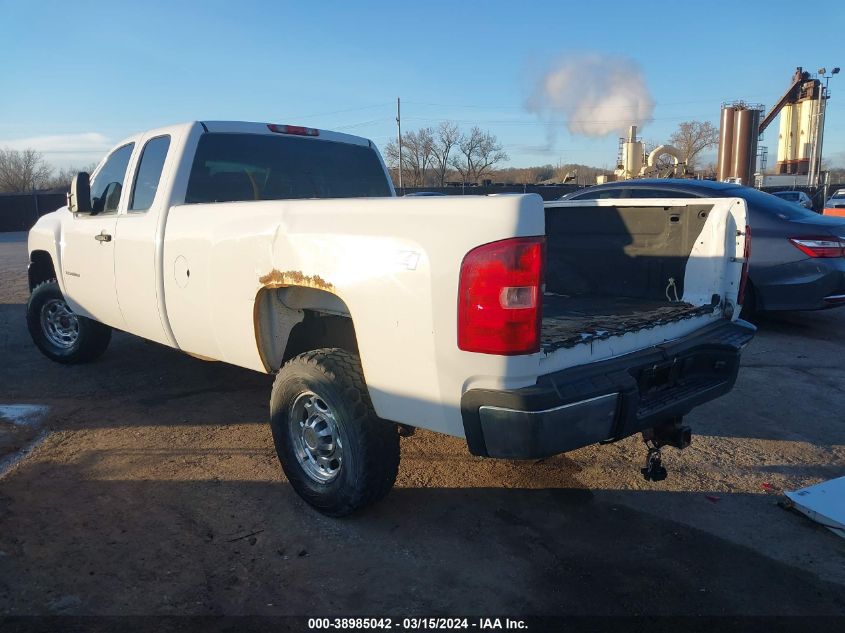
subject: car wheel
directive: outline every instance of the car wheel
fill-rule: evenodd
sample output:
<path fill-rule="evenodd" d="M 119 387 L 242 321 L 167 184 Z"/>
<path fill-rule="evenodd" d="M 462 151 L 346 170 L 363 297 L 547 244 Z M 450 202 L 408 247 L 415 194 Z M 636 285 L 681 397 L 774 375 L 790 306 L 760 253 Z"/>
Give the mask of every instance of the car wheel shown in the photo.
<path fill-rule="evenodd" d="M 307 352 L 296 357 L 283 366 L 274 383 L 271 401 L 271 426 L 277 454 L 287 479 L 298 495 L 321 513 L 337 517 L 350 514 L 383 498 L 391 490 L 397 475 L 400 457 L 399 436 L 396 425 L 378 418 L 371 403 L 358 357 L 342 349 L 332 348 Z"/>
<path fill-rule="evenodd" d="M 91 361 L 102 355 L 108 347 L 111 336 L 111 328 L 94 320 L 75 314 L 67 304 L 56 280 L 52 279 L 41 283 L 32 290 L 27 306 L 27 323 L 30 334 L 38 349 L 51 360 L 65 364 L 77 364 Z"/>

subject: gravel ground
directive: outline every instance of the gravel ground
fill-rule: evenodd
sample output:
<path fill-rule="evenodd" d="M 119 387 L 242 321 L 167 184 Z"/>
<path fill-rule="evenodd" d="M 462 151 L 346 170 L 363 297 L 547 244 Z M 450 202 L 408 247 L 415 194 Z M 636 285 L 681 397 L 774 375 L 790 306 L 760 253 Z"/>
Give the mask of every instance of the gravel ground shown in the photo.
<path fill-rule="evenodd" d="M 278 466 L 266 421 L 271 377 L 217 363 L 207 363 L 133 337 L 117 333 L 106 356 L 89 366 L 65 367 L 47 361 L 32 345 L 25 328 L 25 235 L 0 233 L 0 404 L 47 405 L 46 438 L 0 478 L 0 614 L 461 614 L 845 615 L 845 540 L 776 504 L 782 492 L 845 474 L 845 311 L 767 317 L 745 354 L 738 384 L 731 394 L 698 409 L 687 418 L 695 434 L 690 449 L 664 451 L 670 479 L 660 483 L 644 482 L 639 473 L 646 450 L 637 438 L 534 462 L 486 460 L 469 456 L 463 441 L 422 431 L 402 442 L 402 463 L 396 489 L 379 506 L 351 519 L 331 520 L 314 513 L 290 490 Z M 12 436 L 20 431 L 0 423 L 0 458 L 12 456 L 30 437 Z"/>

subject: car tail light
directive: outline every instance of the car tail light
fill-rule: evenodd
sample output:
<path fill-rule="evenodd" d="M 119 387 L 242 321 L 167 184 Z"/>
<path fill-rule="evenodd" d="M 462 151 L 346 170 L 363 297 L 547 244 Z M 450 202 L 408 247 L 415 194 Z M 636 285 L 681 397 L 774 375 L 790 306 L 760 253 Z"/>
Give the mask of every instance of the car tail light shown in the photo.
<path fill-rule="evenodd" d="M 797 248 L 810 257 L 815 258 L 833 258 L 845 256 L 845 242 L 839 238 L 828 236 L 812 237 L 790 238 L 789 241 Z"/>
<path fill-rule="evenodd" d="M 319 129 L 311 128 L 301 126 L 269 124 L 267 126 L 270 131 L 277 133 L 293 135 L 308 136 L 314 137 L 319 136 Z"/>
<path fill-rule="evenodd" d="M 745 230 L 745 238 L 742 269 L 737 301 L 739 305 L 743 305 L 748 278 L 749 262 L 751 254 L 751 242 L 752 236 L 750 226 L 746 225 Z"/>
<path fill-rule="evenodd" d="M 460 271 L 458 303 L 458 346 L 461 350 L 489 354 L 512 355 L 537 353 L 540 349 L 541 291 L 543 280 L 545 237 L 533 237 L 508 239 L 483 245 L 472 250 L 464 257 Z"/>

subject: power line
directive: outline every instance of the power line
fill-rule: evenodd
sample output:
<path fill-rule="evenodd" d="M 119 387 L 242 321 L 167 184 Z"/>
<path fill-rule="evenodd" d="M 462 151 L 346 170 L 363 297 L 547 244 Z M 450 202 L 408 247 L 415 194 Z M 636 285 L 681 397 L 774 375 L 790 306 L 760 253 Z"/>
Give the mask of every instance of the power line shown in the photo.
<path fill-rule="evenodd" d="M 324 116 L 365 110 L 385 107 L 389 104 L 383 103 L 379 104 L 375 104 L 371 105 L 326 112 L 302 115 L 297 115 L 290 117 L 291 119 Z"/>
<path fill-rule="evenodd" d="M 523 121 L 507 120 L 485 119 L 463 119 L 423 117 L 415 116 L 407 116 L 404 118 L 414 120 L 431 122 L 445 120 L 450 122 L 466 124 L 473 124 L 482 123 L 494 125 L 539 126 L 546 126 L 554 122 L 546 121 Z M 564 119 L 564 123 L 621 123 L 620 119 Z M 692 118 L 706 117 L 710 115 L 694 114 L 688 114 L 683 116 L 661 117 L 650 117 L 647 122 L 666 120 L 682 120 Z"/>
<path fill-rule="evenodd" d="M 339 130 L 350 129 L 365 126 L 370 124 L 382 122 L 386 121 L 390 121 L 390 119 L 382 118 L 378 118 L 346 125 L 336 126 L 332 126 L 332 129 Z"/>
<path fill-rule="evenodd" d="M 462 104 L 449 104 L 426 102 L 420 102 L 405 100 L 409 104 L 438 107 L 464 108 L 477 109 L 495 109 L 518 110 L 525 110 L 525 106 L 503 105 Z M 685 105 L 703 103 L 713 103 L 712 99 L 703 100 L 697 100 L 668 102 L 656 101 L 654 106 Z M 548 106 L 547 109 L 562 110 L 569 109 L 565 106 Z M 626 109 L 630 106 L 618 106 L 610 109 Z M 757 99 L 757 97 L 747 97 L 750 99 Z"/>

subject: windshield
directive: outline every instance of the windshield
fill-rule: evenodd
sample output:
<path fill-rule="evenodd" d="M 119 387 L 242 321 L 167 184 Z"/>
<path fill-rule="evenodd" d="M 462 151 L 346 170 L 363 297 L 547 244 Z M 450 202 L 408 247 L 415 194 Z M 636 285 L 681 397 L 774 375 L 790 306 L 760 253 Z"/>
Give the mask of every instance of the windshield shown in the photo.
<path fill-rule="evenodd" d="M 839 199 L 845 198 L 845 190 L 841 189 L 835 192 L 830 198 Z"/>
<path fill-rule="evenodd" d="M 186 195 L 186 203 L 200 203 L 257 200 L 328 198 L 383 197 L 391 195 L 387 177 L 377 154 L 372 148 L 353 144 L 280 135 L 207 133 L 200 138 L 190 175 Z"/>
<path fill-rule="evenodd" d="M 818 217 L 817 213 L 806 209 L 796 204 L 789 202 L 778 197 L 758 190 L 747 187 L 738 187 L 736 188 L 723 190 L 723 194 L 727 197 L 737 196 L 744 199 L 755 206 L 756 210 L 761 211 L 769 212 L 783 219 L 798 220 L 813 217 Z"/>

